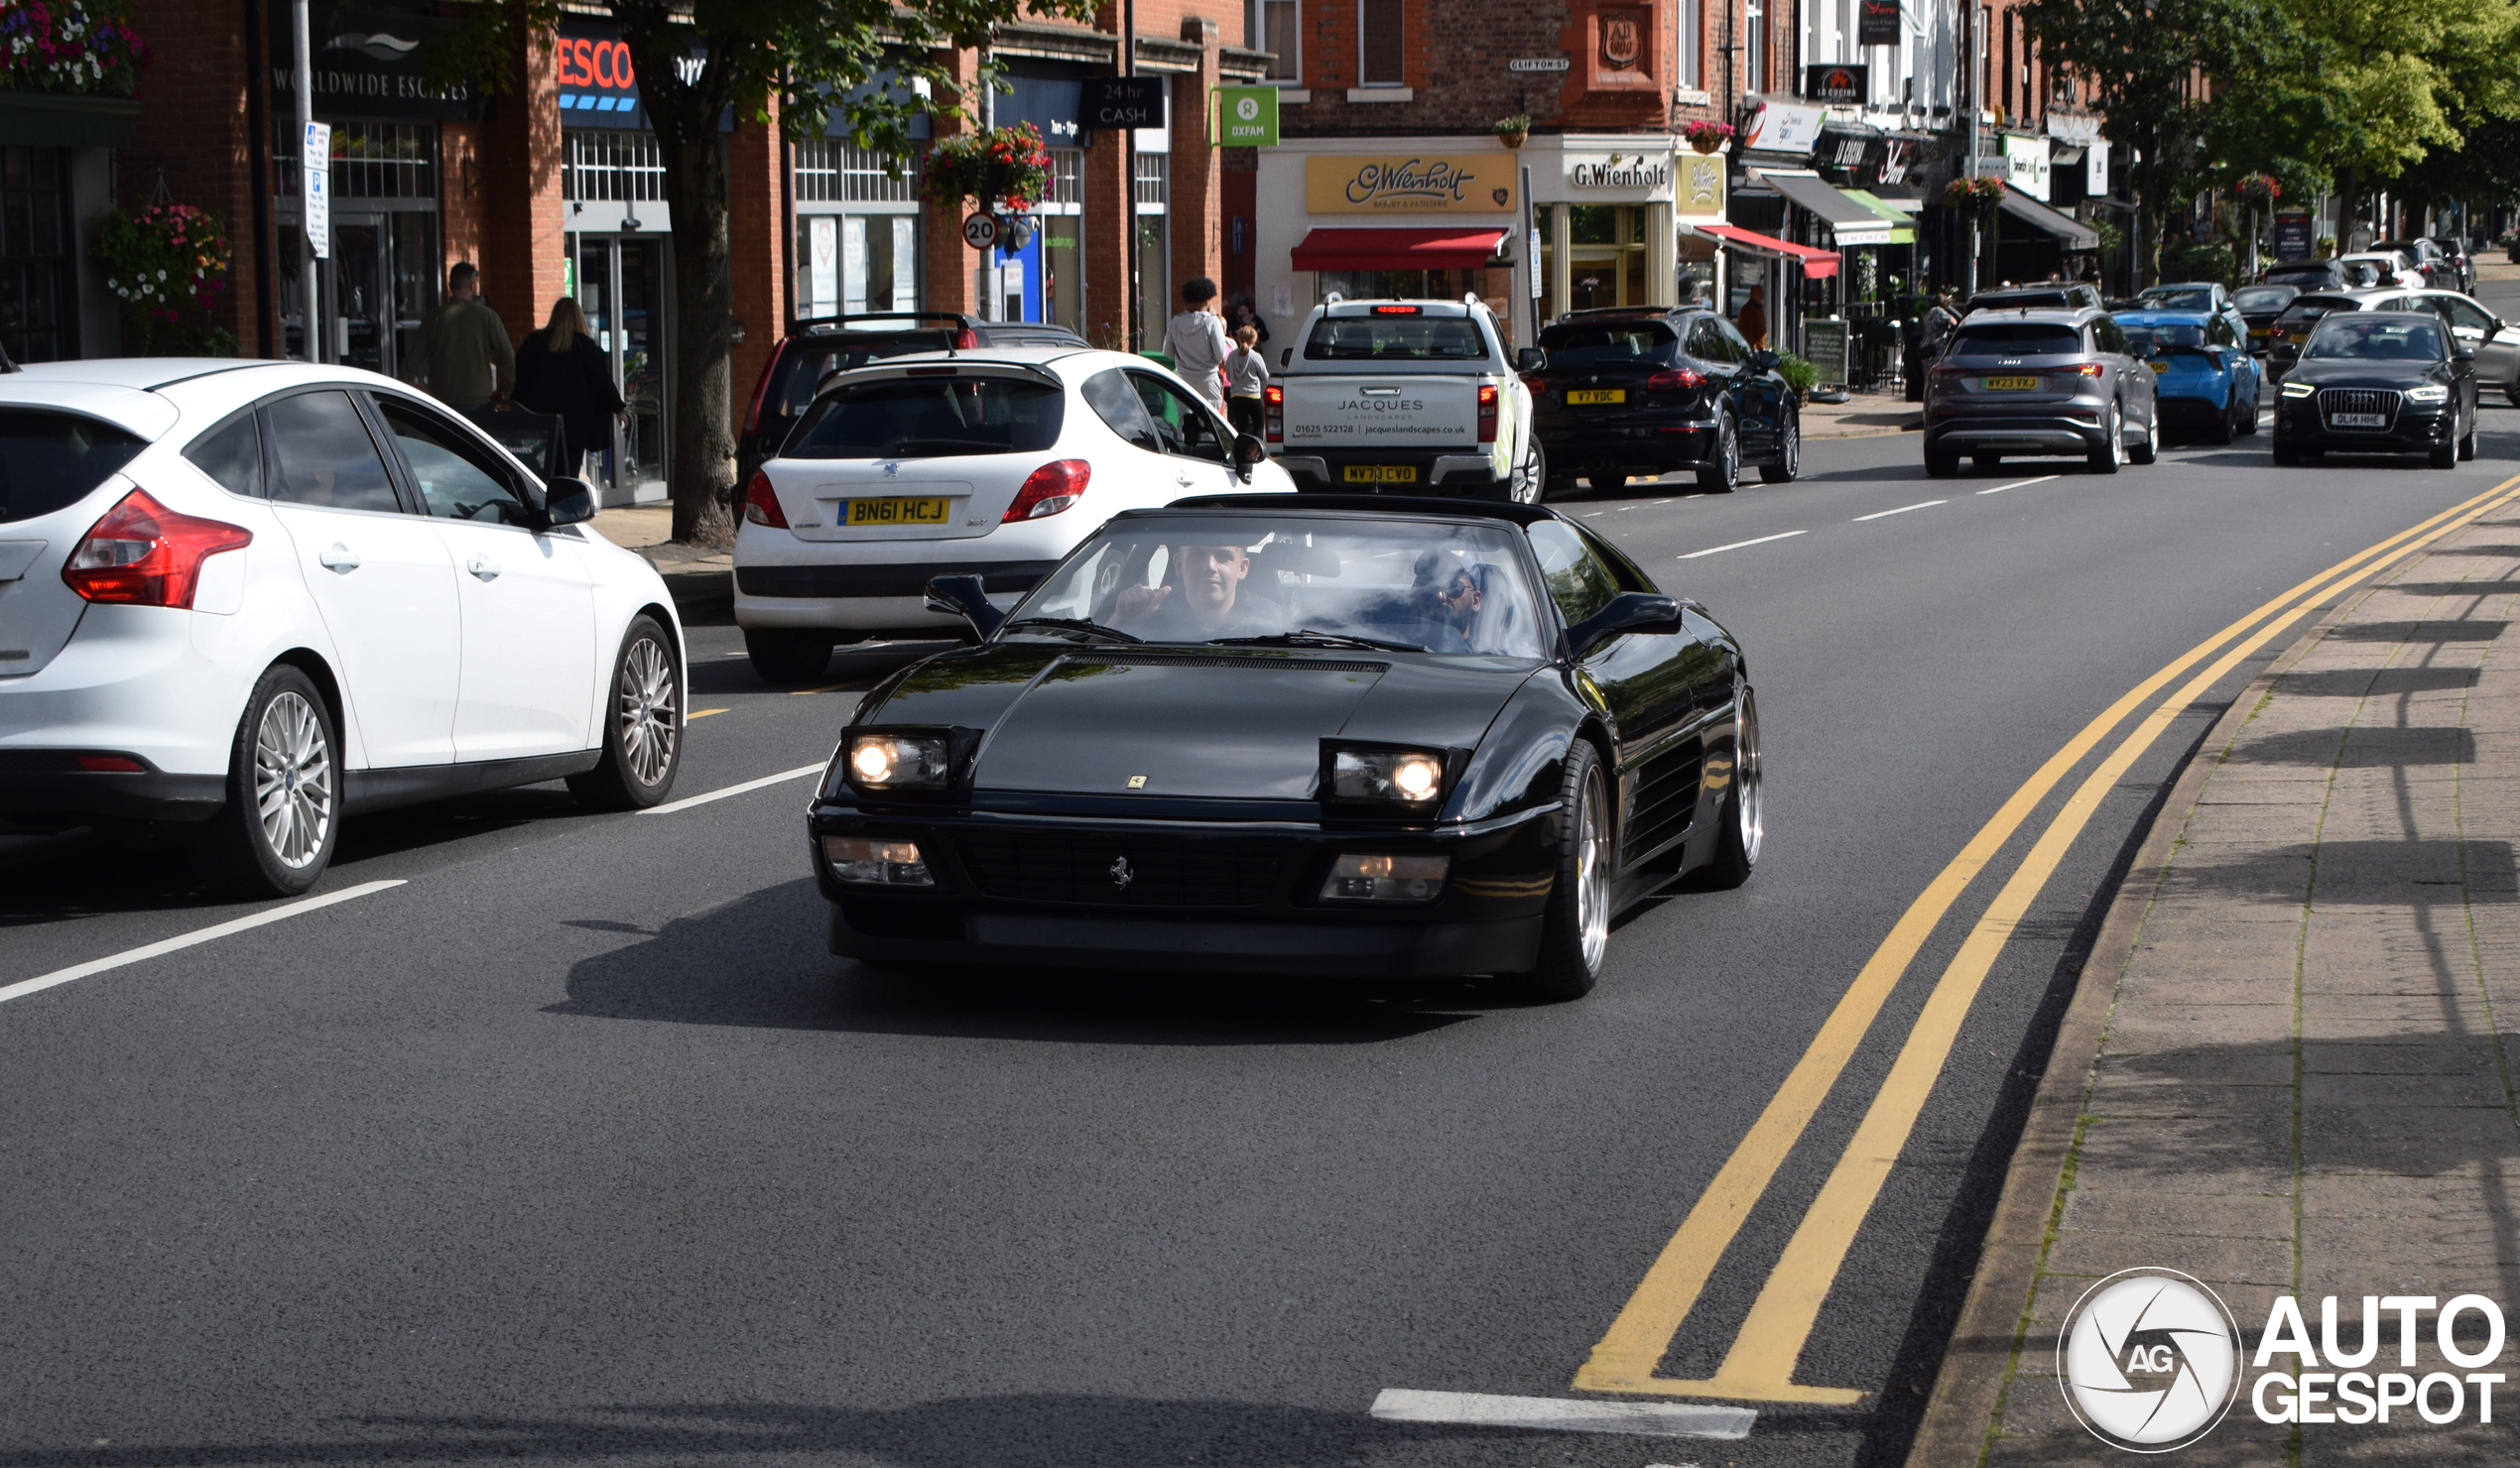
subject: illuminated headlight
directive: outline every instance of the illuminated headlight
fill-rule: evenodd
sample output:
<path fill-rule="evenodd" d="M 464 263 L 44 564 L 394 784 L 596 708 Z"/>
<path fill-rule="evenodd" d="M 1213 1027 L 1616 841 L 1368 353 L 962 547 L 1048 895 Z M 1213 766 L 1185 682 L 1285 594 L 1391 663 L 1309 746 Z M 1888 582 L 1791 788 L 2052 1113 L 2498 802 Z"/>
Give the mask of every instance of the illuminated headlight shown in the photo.
<path fill-rule="evenodd" d="M 1333 753 L 1329 773 L 1328 798 L 1341 801 L 1392 802 L 1415 806 L 1426 806 L 1440 795 L 1444 782 L 1444 755 L 1440 752 L 1396 749 L 1380 750 L 1339 749 Z"/>
<path fill-rule="evenodd" d="M 2407 391 L 2405 395 L 2408 402 L 2416 404 L 2440 404 L 2448 401 L 2449 389 L 2445 386 L 2433 385 L 2413 388 Z"/>
<path fill-rule="evenodd" d="M 1424 902 L 1439 896 L 1449 870 L 1449 856 L 1343 855 L 1338 858 L 1321 892 L 1323 900 L 1351 901 Z"/>
<path fill-rule="evenodd" d="M 836 880 L 844 884 L 919 887 L 934 887 L 934 881 L 922 858 L 919 847 L 914 842 L 826 835 L 822 842 L 824 855 Z"/>
<path fill-rule="evenodd" d="M 2298 381 L 2291 381 L 2283 384 L 2281 390 L 2282 397 L 2289 399 L 2299 399 L 2312 397 L 2316 390 L 2312 384 Z"/>
<path fill-rule="evenodd" d="M 862 790 L 932 790 L 944 787 L 950 777 L 946 738 L 943 735 L 909 735 L 862 732 L 851 736 L 844 758 L 845 777 Z"/>

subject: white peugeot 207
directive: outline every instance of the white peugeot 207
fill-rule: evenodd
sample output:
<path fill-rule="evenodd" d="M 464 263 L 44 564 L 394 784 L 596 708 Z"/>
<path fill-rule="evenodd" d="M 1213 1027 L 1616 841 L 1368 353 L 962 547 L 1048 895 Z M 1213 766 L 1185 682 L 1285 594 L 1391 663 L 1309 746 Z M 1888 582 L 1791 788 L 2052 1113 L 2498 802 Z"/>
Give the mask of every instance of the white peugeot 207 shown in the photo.
<path fill-rule="evenodd" d="M 674 784 L 685 712 L 684 643 L 671 599 L 652 565 L 592 533 L 593 493 L 581 480 L 543 482 L 472 425 L 392 379 L 354 369 L 274 362 L 151 359 L 47 363 L 0 375 L 0 827 L 58 829 L 115 819 L 189 823 L 206 876 L 250 895 L 305 892 L 330 861 L 343 815 L 432 797 L 565 778 L 581 801 L 611 809 L 656 804 Z"/>
<path fill-rule="evenodd" d="M 733 555 L 736 617 L 756 671 L 772 681 L 803 681 L 823 673 L 836 642 L 963 636 L 962 618 L 928 609 L 924 592 L 937 575 L 978 575 L 991 602 L 1010 606 L 1114 514 L 1208 493 L 1296 490 L 1256 436 L 1236 434 L 1182 379 L 1144 357 L 1084 348 L 1035 347 L 905 356 L 834 376 L 745 487 Z"/>

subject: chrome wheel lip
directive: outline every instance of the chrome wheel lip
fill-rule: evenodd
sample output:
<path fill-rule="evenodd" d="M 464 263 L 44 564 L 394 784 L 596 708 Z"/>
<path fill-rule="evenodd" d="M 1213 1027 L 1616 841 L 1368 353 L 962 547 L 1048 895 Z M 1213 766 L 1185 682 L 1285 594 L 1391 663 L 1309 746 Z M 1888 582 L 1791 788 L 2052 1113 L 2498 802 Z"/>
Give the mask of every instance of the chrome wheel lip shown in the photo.
<path fill-rule="evenodd" d="M 275 860 L 292 871 L 304 870 L 321 858 L 332 825 L 334 801 L 332 762 L 320 718 L 304 696 L 292 690 L 284 691 L 267 703 L 257 724 L 253 754 L 255 816 L 267 850 Z"/>
<path fill-rule="evenodd" d="M 625 651 L 616 684 L 616 716 L 624 773 L 642 787 L 656 787 L 672 772 L 679 747 L 680 708 L 672 660 L 657 639 L 643 635 Z"/>
<path fill-rule="evenodd" d="M 1799 459 L 1800 437 L 1798 417 L 1789 417 L 1784 435 L 1784 447 L 1781 456 L 1781 466 L 1790 477 L 1799 474 Z"/>
<path fill-rule="evenodd" d="M 1514 472 L 1511 488 L 1511 497 L 1514 503 L 1528 505 L 1538 504 L 1542 501 L 1545 478 L 1545 453 L 1535 436 L 1524 460 Z"/>
<path fill-rule="evenodd" d="M 2110 416 L 2110 438 L 2112 462 L 2123 465 L 2129 456 L 2123 440 L 2123 424 L 2122 411 L 2113 403 Z"/>
<path fill-rule="evenodd" d="M 1576 839 L 1576 919 L 1582 959 L 1587 971 L 1598 973 L 1605 955 L 1609 928 L 1608 853 L 1606 849 L 1606 797 L 1598 768 L 1589 773 L 1577 806 L 1580 826 Z"/>
<path fill-rule="evenodd" d="M 1755 866 L 1764 840 L 1763 789 L 1757 712 L 1754 697 L 1745 690 L 1742 696 L 1740 722 L 1735 751 L 1736 812 L 1739 825 L 1738 836 L 1746 865 Z"/>

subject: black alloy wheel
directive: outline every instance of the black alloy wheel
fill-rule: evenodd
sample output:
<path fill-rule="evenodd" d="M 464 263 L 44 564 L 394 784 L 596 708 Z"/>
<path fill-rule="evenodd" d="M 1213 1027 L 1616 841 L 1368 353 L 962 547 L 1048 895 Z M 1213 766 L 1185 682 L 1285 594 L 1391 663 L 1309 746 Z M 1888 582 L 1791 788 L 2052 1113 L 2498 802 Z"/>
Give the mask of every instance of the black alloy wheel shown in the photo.
<path fill-rule="evenodd" d="M 1738 435 L 1731 416 L 1725 412 L 1719 416 L 1714 441 L 1697 469 L 1697 484 L 1701 492 L 1712 494 L 1732 493 L 1738 484 L 1740 465 Z"/>
<path fill-rule="evenodd" d="M 201 875 L 221 889 L 244 898 L 295 897 L 311 889 L 326 869 L 337 844 L 340 819 L 340 770 L 332 710 L 311 677 L 296 666 L 280 664 L 268 669 L 249 695 L 231 743 L 224 803 L 216 814 L 192 833 L 194 865 Z"/>
<path fill-rule="evenodd" d="M 1595 986 L 1605 959 L 1610 916 L 1608 909 L 1615 844 L 1609 818 L 1608 787 L 1593 745 L 1578 736 L 1562 767 L 1561 804 L 1552 819 L 1556 829 L 1557 867 L 1533 969 L 1498 977 L 1507 991 L 1535 1002 L 1561 1002 L 1581 997 Z"/>
<path fill-rule="evenodd" d="M 1799 477 L 1801 442 L 1798 410 L 1788 407 L 1779 435 L 1779 446 L 1775 462 L 1760 467 L 1762 481 L 1773 484 L 1791 483 Z"/>
<path fill-rule="evenodd" d="M 835 639 L 831 632 L 809 629 L 746 629 L 744 634 L 747 656 L 758 676 L 771 683 L 792 683 L 809 681 L 821 676 L 828 667 Z"/>
<path fill-rule="evenodd" d="M 567 787 L 580 803 L 597 810 L 624 810 L 652 807 L 667 798 L 677 774 L 687 711 L 673 646 L 664 630 L 651 616 L 634 617 L 617 658 L 605 704 L 602 754 L 595 769 L 567 778 Z"/>

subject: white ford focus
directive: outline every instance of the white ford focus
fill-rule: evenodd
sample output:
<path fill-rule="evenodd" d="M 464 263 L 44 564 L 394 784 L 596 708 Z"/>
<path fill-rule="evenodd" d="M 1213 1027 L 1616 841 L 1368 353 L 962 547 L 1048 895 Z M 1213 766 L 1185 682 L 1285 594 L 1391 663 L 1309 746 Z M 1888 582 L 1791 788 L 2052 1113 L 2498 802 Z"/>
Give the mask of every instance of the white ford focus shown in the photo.
<path fill-rule="evenodd" d="M 208 876 L 244 893 L 284 896 L 309 889 L 330 860 L 343 815 L 432 797 L 565 778 L 582 801 L 614 809 L 657 803 L 674 784 L 685 712 L 682 629 L 661 578 L 644 559 L 592 534 L 593 494 L 580 480 L 543 482 L 467 422 L 392 379 L 351 369 L 270 361 L 144 359 L 41 364 L 0 376 L 0 824 L 54 829 L 115 818 L 189 823 Z"/>
<path fill-rule="evenodd" d="M 1040 347 L 904 356 L 834 377 L 745 488 L 734 552 L 735 612 L 756 671 L 772 681 L 802 681 L 821 673 L 836 643 L 886 637 L 957 638 L 966 630 L 961 618 L 928 610 L 923 592 L 936 575 L 978 575 L 993 602 L 1010 606 L 1114 514 L 1202 494 L 1296 489 L 1255 436 L 1238 437 L 1181 379 L 1147 358 L 1090 349 Z"/>

